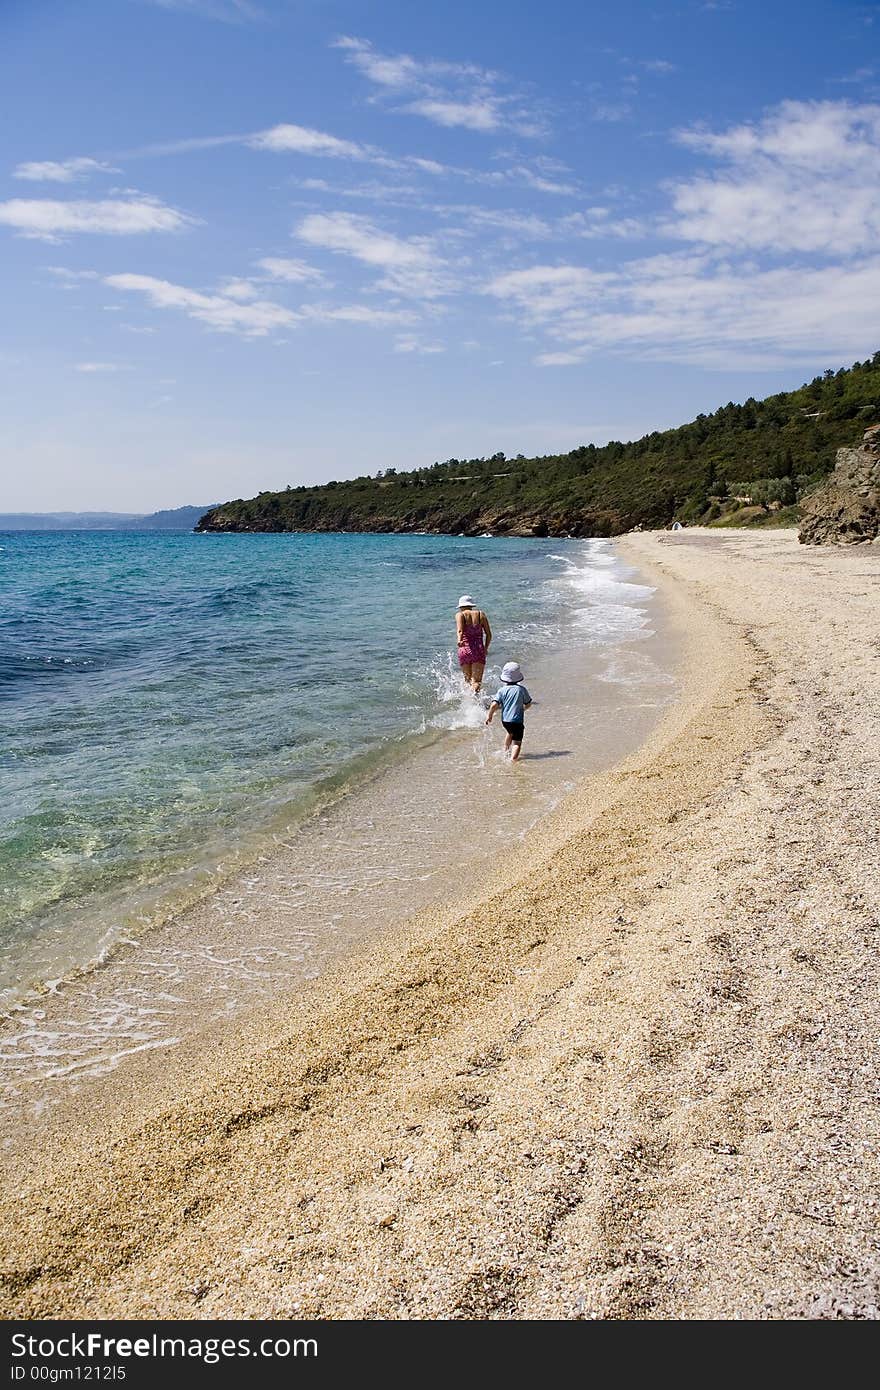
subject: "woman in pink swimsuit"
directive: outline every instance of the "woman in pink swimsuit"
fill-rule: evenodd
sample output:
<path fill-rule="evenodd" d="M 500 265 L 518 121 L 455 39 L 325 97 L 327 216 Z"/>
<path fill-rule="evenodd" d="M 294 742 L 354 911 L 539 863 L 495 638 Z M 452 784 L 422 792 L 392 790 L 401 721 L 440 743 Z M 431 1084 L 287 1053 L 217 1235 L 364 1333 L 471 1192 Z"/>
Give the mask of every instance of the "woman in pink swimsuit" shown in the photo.
<path fill-rule="evenodd" d="M 465 681 L 477 694 L 480 689 L 492 633 L 486 614 L 476 606 L 472 598 L 465 594 L 460 597 L 456 617 L 456 629 L 459 661 Z"/>

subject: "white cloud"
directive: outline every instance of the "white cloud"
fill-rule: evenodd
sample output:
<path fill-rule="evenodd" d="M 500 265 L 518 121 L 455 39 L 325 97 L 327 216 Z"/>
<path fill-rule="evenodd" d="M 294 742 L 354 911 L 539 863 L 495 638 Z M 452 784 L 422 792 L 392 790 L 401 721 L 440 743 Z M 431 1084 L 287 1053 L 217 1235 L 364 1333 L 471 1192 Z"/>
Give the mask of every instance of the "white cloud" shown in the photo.
<path fill-rule="evenodd" d="M 233 134 L 220 136 L 193 137 L 153 143 L 129 149 L 116 155 L 116 158 L 127 160 L 148 157 L 155 157 L 200 151 L 232 145 L 246 144 L 253 137 L 250 135 Z"/>
<path fill-rule="evenodd" d="M 503 122 L 497 101 L 488 97 L 466 101 L 457 101 L 428 98 L 409 103 L 400 109 L 421 115 L 437 124 L 448 127 L 464 127 L 475 131 L 490 132 L 498 129 Z"/>
<path fill-rule="evenodd" d="M 386 55 L 379 53 L 369 41 L 349 36 L 342 36 L 331 45 L 347 53 L 346 61 L 361 71 L 363 75 L 378 85 L 404 91 L 438 80 L 446 81 L 480 82 L 489 85 L 498 79 L 496 74 L 472 64 L 432 60 L 418 60 L 406 54 Z"/>
<path fill-rule="evenodd" d="M 310 214 L 296 227 L 295 234 L 307 244 L 351 257 L 370 267 L 382 270 L 384 276 L 377 284 L 398 294 L 431 299 L 451 292 L 456 286 L 448 272 L 447 263 L 436 254 L 432 242 L 426 238 L 401 238 L 378 228 L 366 218 L 350 213 Z"/>
<path fill-rule="evenodd" d="M 357 143 L 341 139 L 322 131 L 293 124 L 280 124 L 245 138 L 246 142 L 254 148 L 277 152 L 294 152 L 308 155 L 361 160 L 373 160 L 377 154 Z"/>
<path fill-rule="evenodd" d="M 445 352 L 444 345 L 436 343 L 426 343 L 412 334 L 398 336 L 395 342 L 393 351 L 398 354 L 433 355 Z"/>
<path fill-rule="evenodd" d="M 516 182 L 521 182 L 538 191 L 555 195 L 569 196 L 577 194 L 578 188 L 574 183 L 538 173 L 524 165 L 518 165 L 510 168 L 506 173 L 507 178 Z"/>
<path fill-rule="evenodd" d="M 575 183 L 541 172 L 541 161 L 536 161 L 534 168 L 524 164 L 515 164 L 502 169 L 484 170 L 442 165 L 410 156 L 397 161 L 381 160 L 386 168 L 396 168 L 411 174 L 423 172 L 467 184 L 494 188 L 525 187 L 552 195 L 573 196 L 581 191 Z M 310 192 L 322 192 L 349 199 L 354 198 L 393 205 L 424 204 L 426 196 L 424 184 L 401 182 L 376 178 L 356 184 L 334 184 L 323 178 L 305 178 L 298 181 L 298 187 Z"/>
<path fill-rule="evenodd" d="M 333 45 L 344 52 L 345 60 L 379 89 L 378 96 L 393 103 L 391 109 L 421 116 L 443 127 L 459 127 L 483 133 L 506 129 L 531 138 L 546 133 L 545 122 L 535 103 L 526 103 L 522 97 L 503 91 L 504 80 L 501 74 L 470 63 L 455 63 L 430 59 L 417 59 L 407 54 L 382 54 L 367 40 L 345 35 Z"/>
<path fill-rule="evenodd" d="M 215 331 L 237 333 L 246 337 L 264 337 L 271 333 L 278 342 L 287 341 L 276 336 L 279 331 L 305 321 L 320 323 L 345 323 L 380 328 L 409 326 L 418 323 L 418 314 L 409 309 L 394 306 L 386 308 L 365 304 L 306 304 L 294 311 L 259 296 L 259 281 L 231 278 L 224 281 L 216 293 L 207 293 L 148 275 L 129 273 L 99 276 L 94 272 L 69 272 L 61 268 L 54 268 L 65 285 L 67 276 L 100 279 L 103 284 L 118 291 L 143 295 L 152 308 L 176 310 L 204 323 Z M 305 263 L 294 259 L 266 258 L 260 267 L 272 266 L 275 280 L 291 282 L 323 280 L 322 276 Z M 126 369 L 110 363 L 86 363 L 78 365 L 77 370 L 98 372 Z M 132 333 L 153 333 L 153 328 L 125 324 L 119 326 Z"/>
<path fill-rule="evenodd" d="M 210 143 L 243 143 L 255 149 L 278 153 L 292 153 L 315 157 L 342 159 L 373 164 L 389 170 L 415 171 L 437 176 L 461 173 L 468 173 L 419 156 L 392 157 L 379 147 L 341 138 L 320 130 L 288 123 L 284 123 L 243 137 L 218 137 Z M 178 148 L 209 142 L 178 142 Z"/>
<path fill-rule="evenodd" d="M 247 337 L 261 337 L 277 329 L 292 326 L 299 316 L 284 307 L 265 300 L 259 300 L 243 303 L 222 294 L 209 295 L 150 276 L 127 273 L 105 276 L 103 282 L 114 289 L 143 294 L 154 307 L 162 309 L 177 309 L 217 331 L 239 333 Z"/>
<path fill-rule="evenodd" d="M 118 170 L 107 164 L 85 157 L 67 159 L 61 162 L 45 161 L 26 162 L 18 165 L 12 175 L 18 179 L 37 182 L 42 181 L 69 183 L 76 181 L 95 173 L 118 173 Z"/>
<path fill-rule="evenodd" d="M 564 366 L 580 364 L 584 359 L 583 354 L 571 352 L 548 352 L 538 354 L 534 359 L 537 365 L 546 366 Z"/>
<path fill-rule="evenodd" d="M 676 184 L 673 190 L 674 215 L 663 228 L 672 236 L 711 245 L 781 253 L 794 251 L 848 255 L 872 248 L 880 238 L 880 104 L 853 105 L 843 101 L 800 102 L 786 101 L 758 123 L 738 125 L 718 134 L 704 129 L 679 132 L 680 143 L 724 161 L 728 168 Z"/>
<path fill-rule="evenodd" d="M 790 166 L 825 172 L 833 172 L 842 164 L 857 168 L 861 161 L 868 160 L 871 167 L 877 168 L 880 136 L 880 106 L 870 104 L 856 105 L 841 101 L 798 102 L 788 101 L 783 103 L 758 124 L 743 124 L 718 135 L 704 129 L 679 132 L 679 141 L 694 148 L 737 160 L 768 157 Z"/>
<path fill-rule="evenodd" d="M 542 365 L 566 365 L 597 350 L 617 350 L 661 360 L 691 362 L 727 368 L 744 364 L 760 366 L 815 358 L 817 351 L 839 358 L 866 353 L 876 341 L 876 305 L 880 291 L 880 256 L 849 265 L 819 268 L 791 267 L 769 270 L 742 263 L 732 264 L 706 254 L 678 253 L 631 261 L 614 271 L 598 272 L 577 265 L 537 266 L 495 277 L 486 292 L 514 309 L 529 330 L 541 329 L 553 344 L 537 358 Z"/>
<path fill-rule="evenodd" d="M 874 349 L 876 308 L 880 289 L 880 161 L 880 105 L 822 102 L 786 102 L 757 121 L 720 131 L 692 130 L 679 133 L 679 141 L 722 166 L 670 187 L 671 212 L 650 226 L 638 218 L 616 216 L 605 206 L 588 207 L 553 224 L 556 232 L 580 238 L 644 236 L 650 229 L 693 243 L 693 250 L 630 260 L 609 271 L 574 262 L 527 266 L 497 274 L 486 289 L 531 333 L 541 332 L 547 340 L 534 360 L 544 367 L 570 366 L 599 350 L 707 366 L 763 368 L 814 359 L 817 353 L 842 358 Z"/>
<path fill-rule="evenodd" d="M 862 66 L 854 71 L 839 78 L 833 79 L 834 82 L 843 85 L 858 85 L 871 82 L 878 74 L 875 68 L 867 66 Z"/>
<path fill-rule="evenodd" d="M 305 191 L 326 193 L 336 197 L 348 200 L 355 199 L 398 206 L 423 205 L 425 198 L 425 188 L 414 183 L 405 184 L 395 181 L 384 181 L 377 178 L 358 183 L 334 184 L 324 179 L 312 178 L 298 180 L 298 186 Z"/>
<path fill-rule="evenodd" d="M 219 291 L 222 296 L 241 302 L 247 302 L 259 298 L 259 290 L 250 280 L 239 278 L 230 278 L 220 283 Z"/>
<path fill-rule="evenodd" d="M 273 279 L 290 283 L 322 283 L 326 280 L 322 273 L 301 259 L 294 258 L 268 257 L 255 262 L 256 266 Z"/>
<path fill-rule="evenodd" d="M 54 241 L 67 234 L 87 232 L 114 235 L 180 231 L 195 224 L 195 219 L 154 199 L 141 197 L 126 199 L 110 199 L 99 201 L 67 201 L 14 199 L 0 203 L 0 223 L 14 228 L 20 235 Z"/>
<path fill-rule="evenodd" d="M 434 175 L 440 176 L 457 171 L 435 160 L 416 156 L 406 156 L 406 164 L 414 169 Z"/>
<path fill-rule="evenodd" d="M 325 305 L 310 305 L 302 307 L 302 317 L 321 322 L 342 322 L 375 327 L 409 324 L 417 321 L 417 317 L 412 311 L 397 309 L 379 309 L 364 305 L 329 306 Z"/>
<path fill-rule="evenodd" d="M 343 37 L 335 41 L 333 46 L 346 51 L 348 55 L 346 61 L 357 68 L 370 80 L 380 86 L 397 91 L 404 91 L 419 83 L 421 76 L 421 65 L 407 55 L 388 56 L 377 53 L 368 42 L 349 37 Z"/>
<path fill-rule="evenodd" d="M 365 218 L 353 213 L 312 214 L 301 221 L 296 234 L 310 244 L 351 255 L 369 265 L 384 267 L 420 267 L 430 263 L 430 255 L 424 244 L 399 238 L 390 233 L 380 231 Z"/>
<path fill-rule="evenodd" d="M 74 370 L 78 372 L 87 374 L 114 373 L 130 370 L 126 365 L 112 362 L 98 361 L 87 361 L 75 364 Z"/>
<path fill-rule="evenodd" d="M 71 289 L 75 287 L 76 283 L 82 280 L 100 279 L 98 272 L 89 270 L 75 271 L 59 266 L 46 266 L 47 272 L 62 282 L 61 287 L 65 289 Z"/>
<path fill-rule="evenodd" d="M 475 233 L 488 228 L 499 231 L 507 241 L 518 240 L 539 240 L 551 238 L 555 234 L 553 225 L 539 216 L 502 208 L 496 209 L 465 204 L 441 205 L 433 206 L 432 211 L 444 217 L 461 218 Z"/>
<path fill-rule="evenodd" d="M 544 322 L 570 310 L 572 306 L 587 302 L 598 295 L 601 289 L 614 281 L 615 277 L 613 272 L 596 272 L 582 266 L 566 265 L 538 265 L 530 268 L 505 273 L 494 278 L 487 287 L 487 292 L 500 299 L 513 302 L 536 322 Z"/>
<path fill-rule="evenodd" d="M 632 104 L 626 101 L 604 101 L 598 100 L 593 102 L 591 113 L 593 120 L 603 123 L 618 123 L 627 119 L 632 115 L 633 109 Z"/>
<path fill-rule="evenodd" d="M 609 238 L 632 239 L 646 236 L 648 229 L 646 224 L 638 219 L 629 217 L 612 217 L 610 209 L 598 205 L 562 218 L 558 224 L 561 231 L 569 235 L 586 239 Z"/>
<path fill-rule="evenodd" d="M 434 161 L 415 156 L 404 156 L 397 160 L 379 148 L 333 135 L 328 132 L 292 123 L 281 123 L 273 127 L 252 132 L 211 136 L 190 137 L 153 143 L 128 149 L 116 155 L 121 161 L 198 152 L 237 145 L 279 154 L 288 153 L 365 162 L 391 169 L 415 169 L 438 174 L 452 172 L 445 166 Z"/>
<path fill-rule="evenodd" d="M 412 176 L 427 175 L 433 178 L 459 179 L 467 183 L 498 186 L 508 183 L 524 185 L 545 193 L 571 195 L 580 191 L 570 179 L 559 176 L 570 171 L 558 161 L 543 156 L 502 169 L 484 170 L 450 165 L 419 155 L 390 156 L 384 149 L 290 122 L 254 132 L 178 139 L 131 148 L 115 156 L 125 161 L 214 150 L 235 145 L 276 154 L 288 154 L 369 164 L 383 170 Z M 59 163 L 48 161 L 18 166 L 22 177 L 37 178 L 67 178 L 74 169 L 111 172 L 111 168 L 86 157 Z M 436 113 L 444 120 L 486 128 L 494 118 L 492 100 L 473 100 L 459 104 L 463 109 Z M 409 196 L 414 200 L 422 195 L 417 187 L 376 181 L 345 193 L 389 202 Z M 324 180 L 312 179 L 303 181 L 301 185 L 319 191 L 336 191 Z M 136 189 L 113 190 L 111 196 L 141 197 Z"/>

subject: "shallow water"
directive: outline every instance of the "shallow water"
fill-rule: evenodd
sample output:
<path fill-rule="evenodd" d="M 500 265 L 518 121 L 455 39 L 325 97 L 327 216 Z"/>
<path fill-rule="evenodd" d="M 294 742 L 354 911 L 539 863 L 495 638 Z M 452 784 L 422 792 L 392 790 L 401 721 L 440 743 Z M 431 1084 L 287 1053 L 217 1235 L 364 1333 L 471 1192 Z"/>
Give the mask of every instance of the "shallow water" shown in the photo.
<path fill-rule="evenodd" d="M 640 742 L 674 693 L 669 645 L 658 634 L 653 592 L 617 559 L 611 542 L 481 541 L 426 537 L 153 537 L 23 537 L 30 581 L 18 571 L 2 632 L 12 659 L 5 669 L 9 737 L 3 756 L 10 793 L 3 803 L 3 962 L 12 1011 L 0 1048 L 10 1089 L 113 1069 L 136 1051 L 168 1046 L 199 1024 L 248 1009 L 256 998 L 318 973 L 329 958 L 431 901 L 468 895 L 497 854 L 506 853 L 586 773 L 608 765 Z M 522 662 L 533 698 L 522 762 L 514 768 L 502 757 L 500 724 L 486 730 L 484 708 L 464 691 L 451 650 L 453 607 L 460 591 L 476 591 L 497 631 L 485 690 L 512 655 Z M 59 982 L 116 946 L 110 966 Z M 21 996 L 36 979 L 50 984 L 48 996 Z M 200 903 L 181 915 L 188 896 Z"/>

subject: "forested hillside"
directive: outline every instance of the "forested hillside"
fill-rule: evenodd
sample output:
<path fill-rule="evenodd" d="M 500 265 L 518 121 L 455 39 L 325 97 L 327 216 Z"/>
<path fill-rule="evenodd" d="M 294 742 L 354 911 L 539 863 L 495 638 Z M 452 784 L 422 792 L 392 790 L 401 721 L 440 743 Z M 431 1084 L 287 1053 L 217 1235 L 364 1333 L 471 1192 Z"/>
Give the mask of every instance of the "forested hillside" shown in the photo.
<path fill-rule="evenodd" d="M 315 487 L 296 487 L 229 502 L 208 511 L 196 528 L 205 531 L 390 531 L 533 535 L 610 535 L 639 526 L 663 526 L 675 519 L 710 521 L 730 516 L 748 500 L 763 507 L 792 506 L 833 468 L 836 448 L 853 443 L 867 426 L 880 421 L 880 354 L 815 378 L 796 391 L 725 405 L 678 428 L 650 434 L 636 441 L 581 446 L 565 454 L 508 458 L 501 452 L 488 458 L 452 459 L 404 472 L 388 471 Z"/>

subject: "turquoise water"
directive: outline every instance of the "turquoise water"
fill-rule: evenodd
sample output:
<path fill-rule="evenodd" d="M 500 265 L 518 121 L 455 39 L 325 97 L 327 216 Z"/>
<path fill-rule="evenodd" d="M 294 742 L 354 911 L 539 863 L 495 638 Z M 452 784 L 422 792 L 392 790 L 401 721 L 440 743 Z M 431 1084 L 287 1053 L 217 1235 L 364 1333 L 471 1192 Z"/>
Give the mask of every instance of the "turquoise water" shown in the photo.
<path fill-rule="evenodd" d="M 645 626 L 643 603 L 650 591 L 627 582 L 607 543 L 398 536 L 220 536 L 70 532 L 0 534 L 0 779 L 0 986 L 8 990 L 59 976 L 101 953 L 131 917 L 168 889 L 198 884 L 211 870 L 253 850 L 264 834 L 297 820 L 329 783 L 343 784 L 422 733 L 473 723 L 473 705 L 464 699 L 453 658 L 453 612 L 460 592 L 471 592 L 488 610 L 498 637 L 492 658 L 530 662 L 550 649 L 582 645 L 610 651 Z"/>

